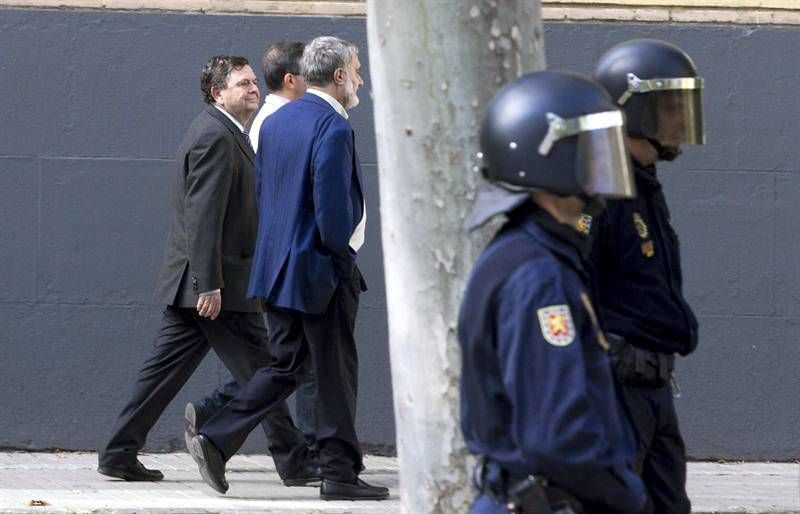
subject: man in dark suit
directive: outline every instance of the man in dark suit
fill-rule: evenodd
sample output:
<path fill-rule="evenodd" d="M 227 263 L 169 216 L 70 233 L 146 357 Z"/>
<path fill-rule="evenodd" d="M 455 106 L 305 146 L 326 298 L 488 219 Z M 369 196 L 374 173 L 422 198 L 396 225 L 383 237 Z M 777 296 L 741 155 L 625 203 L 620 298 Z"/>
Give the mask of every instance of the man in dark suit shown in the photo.
<path fill-rule="evenodd" d="M 232 56 L 212 57 L 203 69 L 201 87 L 207 107 L 191 124 L 178 151 L 172 203 L 172 219 L 162 268 L 157 283 L 156 300 L 166 305 L 153 353 L 140 370 L 131 398 L 120 415 L 108 444 L 100 451 L 98 472 L 112 477 L 135 481 L 155 481 L 164 478 L 160 471 L 147 469 L 136 459 L 149 431 L 207 353 L 212 348 L 239 383 L 247 383 L 256 369 L 271 362 L 261 300 L 247 299 L 246 293 L 258 224 L 253 167 L 253 153 L 243 126 L 258 107 L 259 95 L 256 78 L 246 59 Z M 306 467 L 307 452 L 302 435 L 294 426 L 285 404 L 277 402 L 265 421 L 278 473 L 285 479 L 302 478 L 314 473 Z"/>
<path fill-rule="evenodd" d="M 357 90 L 362 84 L 356 47 L 335 37 L 320 37 L 308 44 L 303 55 L 303 74 L 309 90 L 303 97 L 282 107 L 265 121 L 261 129 L 257 172 L 260 224 L 248 294 L 266 300 L 268 325 L 276 359 L 271 366 L 260 369 L 238 395 L 204 425 L 189 447 L 205 481 L 218 492 L 226 492 L 225 462 L 236 453 L 250 432 L 273 406 L 284 400 L 300 384 L 303 365 L 310 358 L 317 381 L 316 425 L 321 481 L 320 495 L 324 499 L 376 500 L 388 498 L 388 488 L 372 486 L 357 478 L 362 468 L 362 454 L 355 430 L 355 418 L 358 367 L 354 331 L 359 295 L 366 287 L 356 264 L 356 253 L 364 242 L 365 206 L 361 174 L 354 146 L 354 133 L 347 120 L 347 110 L 358 104 Z"/>

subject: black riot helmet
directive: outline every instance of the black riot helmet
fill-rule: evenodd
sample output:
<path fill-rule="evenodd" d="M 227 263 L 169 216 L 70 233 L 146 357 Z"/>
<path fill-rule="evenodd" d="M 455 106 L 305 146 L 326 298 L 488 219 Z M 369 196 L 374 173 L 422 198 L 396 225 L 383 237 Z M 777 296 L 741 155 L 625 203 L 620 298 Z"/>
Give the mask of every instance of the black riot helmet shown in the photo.
<path fill-rule="evenodd" d="M 676 157 L 680 143 L 705 144 L 702 103 L 703 79 L 699 77 L 695 65 L 689 56 L 675 45 L 655 39 L 638 39 L 621 43 L 602 55 L 594 75 L 626 113 L 626 127 L 630 136 L 650 140 L 659 151 L 661 158 L 668 159 Z"/>
<path fill-rule="evenodd" d="M 488 106 L 480 130 L 480 157 L 484 176 L 491 182 L 479 190 L 473 211 L 466 224 L 468 229 L 477 228 L 497 214 L 509 212 L 528 199 L 532 191 L 542 191 L 564 196 L 626 198 L 635 197 L 635 188 L 624 140 L 624 115 L 601 85 L 591 78 L 568 72 L 539 71 L 522 76 L 499 91 Z"/>
<path fill-rule="evenodd" d="M 624 144 L 623 115 L 602 87 L 592 79 L 574 73 L 542 71 L 525 75 L 506 86 L 492 100 L 484 117 L 480 133 L 480 142 L 485 178 L 507 189 L 525 191 L 544 191 L 562 195 L 624 197 L 633 197 L 634 189 Z"/>

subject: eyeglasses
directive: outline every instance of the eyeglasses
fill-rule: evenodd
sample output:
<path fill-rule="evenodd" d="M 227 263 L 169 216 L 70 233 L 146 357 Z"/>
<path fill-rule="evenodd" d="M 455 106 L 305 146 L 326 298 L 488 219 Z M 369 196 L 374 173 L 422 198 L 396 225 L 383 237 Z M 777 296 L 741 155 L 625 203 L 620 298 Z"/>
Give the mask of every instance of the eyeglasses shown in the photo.
<path fill-rule="evenodd" d="M 251 86 L 258 87 L 258 80 L 256 79 L 251 80 L 249 79 L 243 79 L 238 82 L 233 86 L 238 87 L 240 87 L 246 89 L 250 87 Z"/>

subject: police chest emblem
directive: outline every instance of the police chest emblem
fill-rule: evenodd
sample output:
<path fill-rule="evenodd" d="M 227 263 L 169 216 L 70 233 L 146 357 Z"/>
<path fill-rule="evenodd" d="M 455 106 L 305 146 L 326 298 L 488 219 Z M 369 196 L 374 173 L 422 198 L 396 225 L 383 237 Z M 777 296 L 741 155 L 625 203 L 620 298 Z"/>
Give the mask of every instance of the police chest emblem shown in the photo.
<path fill-rule="evenodd" d="M 634 225 L 638 234 L 641 239 L 647 239 L 649 235 L 649 231 L 647 225 L 640 214 L 637 212 L 633 212 L 633 219 Z"/>
<path fill-rule="evenodd" d="M 573 342 L 575 335 L 575 328 L 568 305 L 554 305 L 538 309 L 537 312 L 538 318 L 544 339 L 552 345 L 560 347 L 566 346 Z"/>
<path fill-rule="evenodd" d="M 592 221 L 592 216 L 582 213 L 578 222 L 577 227 L 578 231 L 586 235 L 590 233 Z"/>

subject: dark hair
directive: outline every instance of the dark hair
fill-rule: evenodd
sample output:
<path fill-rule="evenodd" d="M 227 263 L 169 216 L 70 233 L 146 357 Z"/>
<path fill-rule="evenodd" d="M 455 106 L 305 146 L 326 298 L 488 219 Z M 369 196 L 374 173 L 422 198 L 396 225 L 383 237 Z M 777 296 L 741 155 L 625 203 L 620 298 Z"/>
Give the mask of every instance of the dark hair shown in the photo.
<path fill-rule="evenodd" d="M 284 76 L 288 73 L 300 75 L 300 63 L 303 53 L 305 45 L 301 42 L 291 41 L 280 41 L 271 45 L 264 54 L 262 60 L 262 67 L 267 91 L 271 93 L 282 89 Z"/>
<path fill-rule="evenodd" d="M 237 56 L 219 55 L 211 58 L 203 67 L 201 79 L 201 88 L 205 103 L 210 104 L 214 104 L 214 100 L 211 90 L 213 86 L 222 89 L 226 87 L 230 75 L 233 70 L 238 70 L 250 64 L 246 58 Z"/>

